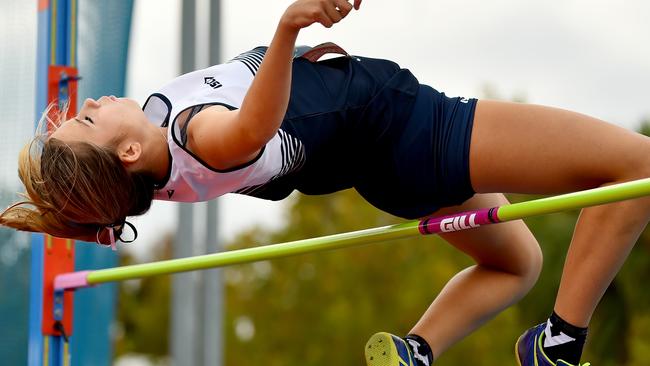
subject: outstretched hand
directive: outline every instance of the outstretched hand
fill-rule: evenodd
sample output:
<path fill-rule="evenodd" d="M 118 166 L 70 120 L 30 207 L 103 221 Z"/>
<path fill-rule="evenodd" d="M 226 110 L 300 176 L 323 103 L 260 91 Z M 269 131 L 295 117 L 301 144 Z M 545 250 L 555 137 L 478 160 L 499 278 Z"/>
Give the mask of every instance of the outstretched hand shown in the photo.
<path fill-rule="evenodd" d="M 348 0 L 298 0 L 288 7 L 280 21 L 286 25 L 297 30 L 307 27 L 315 23 L 319 23 L 328 28 L 339 22 L 349 14 L 352 9 L 359 10 L 362 0 L 354 0 L 354 6 Z"/>

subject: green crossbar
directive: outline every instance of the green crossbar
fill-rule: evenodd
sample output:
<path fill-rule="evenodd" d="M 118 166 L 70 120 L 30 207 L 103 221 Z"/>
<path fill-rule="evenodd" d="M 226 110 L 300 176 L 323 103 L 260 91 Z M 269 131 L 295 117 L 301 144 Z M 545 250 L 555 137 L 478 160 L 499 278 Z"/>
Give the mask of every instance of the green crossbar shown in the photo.
<path fill-rule="evenodd" d="M 95 284 L 212 268 L 272 259 L 300 254 L 348 247 L 371 243 L 445 231 L 454 231 L 494 223 L 510 221 L 538 215 L 547 214 L 642 197 L 650 195 L 650 178 L 638 180 L 582 191 L 491 208 L 465 212 L 440 218 L 431 218 L 427 220 L 416 220 L 394 225 L 264 246 L 205 255 L 92 271 L 68 273 L 58 276 L 55 285 L 56 289 L 72 289 Z M 468 217 L 485 214 L 485 219 L 479 223 L 464 224 Z"/>

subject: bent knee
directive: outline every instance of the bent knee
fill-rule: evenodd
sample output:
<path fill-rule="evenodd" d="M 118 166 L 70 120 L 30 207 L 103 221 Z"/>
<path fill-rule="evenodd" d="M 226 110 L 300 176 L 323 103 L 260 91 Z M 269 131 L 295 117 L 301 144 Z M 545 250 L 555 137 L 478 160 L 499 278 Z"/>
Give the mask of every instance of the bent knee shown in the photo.
<path fill-rule="evenodd" d="M 539 277 L 542 269 L 543 261 L 543 255 L 541 249 L 537 240 L 531 234 L 525 237 L 517 239 L 508 243 L 506 248 L 507 254 L 500 256 L 502 260 L 496 262 L 488 260 L 489 261 L 476 260 L 479 265 L 487 266 L 500 271 L 514 275 L 520 279 L 522 286 L 528 288 L 532 287 Z"/>
<path fill-rule="evenodd" d="M 533 239 L 533 243 L 529 243 L 527 246 L 527 252 L 523 260 L 524 264 L 523 266 L 525 267 L 522 272 L 522 278 L 532 287 L 539 277 L 540 276 L 543 264 L 543 254 L 539 244 L 536 239 Z"/>
<path fill-rule="evenodd" d="M 621 156 L 624 156 L 618 167 L 618 175 L 614 181 L 626 181 L 638 179 L 649 178 L 650 176 L 650 138 L 645 136 L 639 136 L 642 143 L 631 146 L 627 146 L 627 151 Z"/>

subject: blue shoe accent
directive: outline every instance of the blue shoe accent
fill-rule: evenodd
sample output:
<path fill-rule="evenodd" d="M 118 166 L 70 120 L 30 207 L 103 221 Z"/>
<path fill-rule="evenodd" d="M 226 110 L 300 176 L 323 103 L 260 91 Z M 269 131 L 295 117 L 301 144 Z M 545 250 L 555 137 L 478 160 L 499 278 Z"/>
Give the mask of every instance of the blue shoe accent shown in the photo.
<path fill-rule="evenodd" d="M 406 341 L 401 338 L 385 332 L 381 332 L 373 335 L 366 344 L 365 355 L 367 366 L 415 366 L 416 364 L 406 343 Z"/>
<path fill-rule="evenodd" d="M 574 365 L 562 360 L 558 360 L 556 364 L 548 358 L 543 351 L 542 342 L 547 323 L 544 323 L 527 330 L 522 336 L 520 336 L 515 346 L 516 358 L 519 366 L 581 366 L 581 365 Z M 587 363 L 582 365 L 582 366 L 591 366 Z"/>
<path fill-rule="evenodd" d="M 515 347 L 516 356 L 519 366 L 557 366 L 553 362 L 549 360 L 543 352 L 540 345 L 541 338 L 543 335 L 546 327 L 546 323 L 543 323 L 526 331 L 518 340 Z"/>

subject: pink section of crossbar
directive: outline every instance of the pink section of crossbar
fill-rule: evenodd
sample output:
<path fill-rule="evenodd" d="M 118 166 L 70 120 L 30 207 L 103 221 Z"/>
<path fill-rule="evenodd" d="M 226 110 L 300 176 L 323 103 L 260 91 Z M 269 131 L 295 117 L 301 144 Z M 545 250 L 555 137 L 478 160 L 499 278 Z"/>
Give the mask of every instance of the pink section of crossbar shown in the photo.
<path fill-rule="evenodd" d="M 498 218 L 498 207 L 483 209 L 458 213 L 456 214 L 425 219 L 420 221 L 419 230 L 422 235 L 435 234 L 464 230 L 479 227 L 485 225 L 492 224 L 500 222 Z"/>
<path fill-rule="evenodd" d="M 54 287 L 55 291 L 60 290 L 73 289 L 77 288 L 88 287 L 87 276 L 93 271 L 79 271 L 60 275 L 56 276 L 54 282 Z"/>

